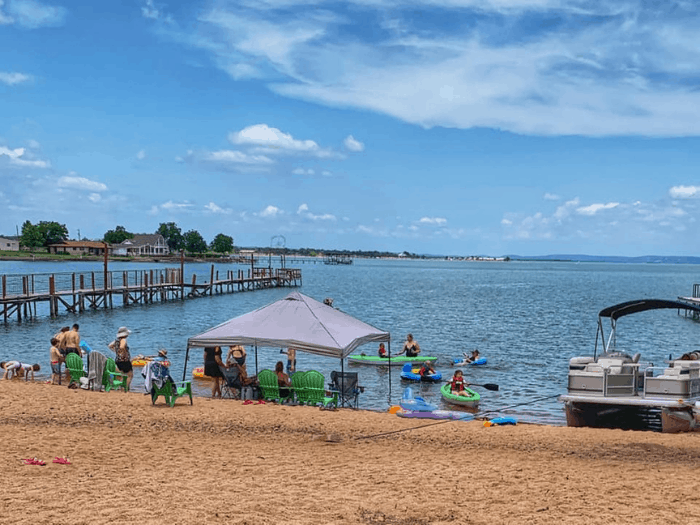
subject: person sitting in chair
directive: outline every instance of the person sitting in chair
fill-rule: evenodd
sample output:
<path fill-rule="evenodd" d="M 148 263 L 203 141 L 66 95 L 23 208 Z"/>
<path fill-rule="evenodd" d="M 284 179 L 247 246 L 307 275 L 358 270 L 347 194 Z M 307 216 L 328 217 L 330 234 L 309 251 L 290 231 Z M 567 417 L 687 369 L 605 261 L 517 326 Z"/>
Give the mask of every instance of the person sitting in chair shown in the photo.
<path fill-rule="evenodd" d="M 282 397 L 288 397 L 291 393 L 290 389 L 291 385 L 291 381 L 288 375 L 284 371 L 284 365 L 282 361 L 278 361 L 275 368 L 275 372 L 277 376 L 280 395 Z"/>

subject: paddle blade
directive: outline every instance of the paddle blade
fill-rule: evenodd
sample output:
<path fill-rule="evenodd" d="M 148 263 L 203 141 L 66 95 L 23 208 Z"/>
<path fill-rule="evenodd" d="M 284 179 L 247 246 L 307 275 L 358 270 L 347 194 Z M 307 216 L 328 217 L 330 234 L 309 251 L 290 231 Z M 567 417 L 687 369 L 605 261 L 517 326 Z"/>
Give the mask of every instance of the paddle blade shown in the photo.
<path fill-rule="evenodd" d="M 488 390 L 493 391 L 498 391 L 499 389 L 499 385 L 497 384 L 489 384 L 491 383 L 487 384 L 480 385 Z"/>

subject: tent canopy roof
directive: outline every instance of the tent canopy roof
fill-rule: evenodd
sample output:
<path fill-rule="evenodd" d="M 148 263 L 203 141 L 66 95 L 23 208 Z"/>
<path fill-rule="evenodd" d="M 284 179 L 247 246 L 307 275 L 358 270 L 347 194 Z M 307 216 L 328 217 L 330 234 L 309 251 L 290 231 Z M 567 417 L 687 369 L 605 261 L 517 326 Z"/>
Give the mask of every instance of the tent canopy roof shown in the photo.
<path fill-rule="evenodd" d="M 314 354 L 342 358 L 346 357 L 358 347 L 371 342 L 389 342 L 390 333 L 378 329 L 330 306 L 297 292 L 293 292 L 282 299 L 249 313 L 234 318 L 189 339 L 188 347 L 228 346 L 237 344 L 273 347 L 291 347 Z"/>

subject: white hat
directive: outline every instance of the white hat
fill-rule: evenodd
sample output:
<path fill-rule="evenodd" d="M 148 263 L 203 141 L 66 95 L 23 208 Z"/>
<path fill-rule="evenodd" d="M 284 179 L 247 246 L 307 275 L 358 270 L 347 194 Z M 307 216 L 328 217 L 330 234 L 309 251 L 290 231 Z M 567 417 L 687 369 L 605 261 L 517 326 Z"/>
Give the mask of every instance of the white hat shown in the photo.
<path fill-rule="evenodd" d="M 131 331 L 125 327 L 120 327 L 118 330 L 116 338 L 127 337 L 131 332 Z"/>

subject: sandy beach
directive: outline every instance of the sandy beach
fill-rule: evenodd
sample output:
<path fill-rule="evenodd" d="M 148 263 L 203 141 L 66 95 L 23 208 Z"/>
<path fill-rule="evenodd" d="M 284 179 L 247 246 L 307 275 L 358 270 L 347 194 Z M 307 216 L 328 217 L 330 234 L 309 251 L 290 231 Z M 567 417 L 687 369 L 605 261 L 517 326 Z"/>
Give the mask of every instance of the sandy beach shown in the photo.
<path fill-rule="evenodd" d="M 696 469 L 700 466 L 700 435 L 635 432 L 528 425 L 485 427 L 481 421 L 440 423 L 360 410 L 323 411 L 317 408 L 268 404 L 244 405 L 241 401 L 195 398 L 193 407 L 183 398 L 171 409 L 162 402 L 152 407 L 149 397 L 139 393 L 91 392 L 44 384 L 13 380 L 0 382 L 0 396 L 3 406 L 0 428 L 5 464 L 0 473 L 0 523 L 108 523 L 359 524 L 638 523 L 686 524 L 695 521 L 700 490 Z M 24 465 L 22 458 L 44 459 L 46 466 Z M 70 465 L 52 463 L 54 457 L 69 457 Z"/>

